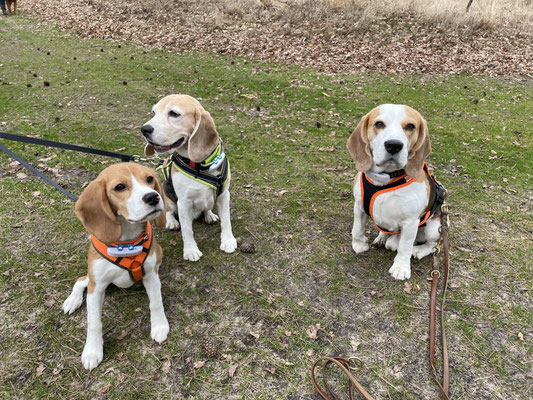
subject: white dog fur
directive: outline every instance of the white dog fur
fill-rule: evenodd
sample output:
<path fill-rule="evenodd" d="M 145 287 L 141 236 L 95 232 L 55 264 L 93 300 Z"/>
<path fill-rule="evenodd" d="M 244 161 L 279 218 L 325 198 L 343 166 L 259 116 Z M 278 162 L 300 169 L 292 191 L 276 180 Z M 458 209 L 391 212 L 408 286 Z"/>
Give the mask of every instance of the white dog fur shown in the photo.
<path fill-rule="evenodd" d="M 87 230 L 98 239 L 107 244 L 119 241 L 134 241 L 146 228 L 146 221 L 154 219 L 157 226 L 164 226 L 165 219 L 161 185 L 154 170 L 134 163 L 122 163 L 113 165 L 103 170 L 97 178 L 86 187 L 76 204 L 75 212 Z M 81 358 L 83 366 L 89 371 L 99 365 L 103 358 L 103 344 L 101 316 L 106 287 L 111 283 L 122 288 L 130 287 L 134 282 L 128 271 L 115 265 L 101 256 L 91 244 L 88 259 L 88 274 L 78 279 L 70 295 L 63 304 L 63 312 L 70 314 L 80 307 L 83 301 L 83 292 L 87 287 L 87 337 Z M 143 264 L 144 272 L 142 280 L 150 301 L 151 323 L 151 338 L 160 343 L 166 340 L 170 328 L 164 312 L 161 293 L 161 286 L 158 271 L 162 258 L 162 250 L 154 235 L 149 253 Z"/>
<path fill-rule="evenodd" d="M 201 162 L 209 156 L 218 144 L 219 136 L 212 117 L 195 98 L 185 95 L 170 95 L 161 99 L 152 109 L 154 116 L 141 129 L 147 143 L 145 150 L 146 155 L 157 153 L 161 155 L 177 153 L 197 163 Z M 214 190 L 207 186 L 183 174 L 173 167 L 172 174 L 172 182 L 178 199 L 177 204 L 170 202 L 170 209 L 166 215 L 167 220 L 166 227 L 170 229 L 181 229 L 183 240 L 183 259 L 190 261 L 197 261 L 204 255 L 199 249 L 194 238 L 192 226 L 194 220 L 202 214 L 204 219 L 208 223 L 217 222 L 220 215 L 221 231 L 221 240 L 220 249 L 227 253 L 233 253 L 238 246 L 232 232 L 230 213 L 230 177 L 224 190 L 216 199 L 216 204 L 219 216 L 212 212 L 215 202 Z M 177 206 L 179 222 L 173 217 Z M 216 170 L 212 175 L 218 175 Z"/>
<path fill-rule="evenodd" d="M 421 215 L 428 205 L 430 189 L 430 183 L 422 169 L 424 161 L 431 149 L 426 120 L 415 110 L 405 105 L 384 104 L 375 108 L 363 117 L 348 140 L 347 146 L 356 163 L 356 167 L 359 172 L 355 180 L 354 189 L 354 222 L 352 232 L 352 248 L 357 253 L 361 253 L 369 249 L 365 232 L 365 224 L 368 218 L 362 205 L 360 180 L 362 171 L 377 185 L 385 185 L 391 181 L 391 177 L 385 173 L 404 169 L 408 176 L 416 178 L 414 183 L 396 190 L 383 193 L 376 197 L 373 206 L 373 217 L 376 224 L 391 232 L 400 231 L 400 234 L 388 234 L 381 232 L 373 243 L 398 252 L 389 271 L 394 278 L 403 280 L 411 277 L 410 259 L 412 255 L 419 259 L 431 253 L 438 242 L 440 221 L 436 214 L 429 218 L 424 227 L 418 227 Z M 396 148 L 391 153 L 386 149 Z M 415 246 L 415 242 L 426 242 Z"/>

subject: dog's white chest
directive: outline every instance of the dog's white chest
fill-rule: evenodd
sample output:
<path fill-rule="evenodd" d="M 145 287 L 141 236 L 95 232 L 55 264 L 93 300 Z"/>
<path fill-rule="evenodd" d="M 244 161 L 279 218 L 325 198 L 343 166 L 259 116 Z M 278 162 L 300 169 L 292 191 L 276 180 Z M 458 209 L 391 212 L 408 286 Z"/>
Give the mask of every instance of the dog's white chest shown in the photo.
<path fill-rule="evenodd" d="M 424 182 L 414 182 L 408 186 L 377 195 L 374 200 L 372 212 L 372 216 L 376 224 L 390 231 L 397 231 L 401 230 L 401 226 L 408 221 L 417 220 L 427 205 L 426 186 Z"/>

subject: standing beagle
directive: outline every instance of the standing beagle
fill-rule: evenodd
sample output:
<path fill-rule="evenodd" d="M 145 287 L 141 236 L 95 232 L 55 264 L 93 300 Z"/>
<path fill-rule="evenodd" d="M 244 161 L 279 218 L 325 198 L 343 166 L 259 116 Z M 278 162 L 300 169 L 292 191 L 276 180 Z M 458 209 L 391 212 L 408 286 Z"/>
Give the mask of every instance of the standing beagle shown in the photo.
<path fill-rule="evenodd" d="M 142 280 L 150 300 L 151 324 L 151 338 L 160 343 L 166 340 L 170 328 L 164 312 L 161 294 L 161 287 L 158 271 L 162 258 L 162 250 L 152 233 L 150 221 L 154 221 L 157 226 L 164 226 L 165 219 L 161 185 L 154 170 L 134 163 L 122 163 L 110 166 L 101 172 L 97 178 L 87 186 L 76 203 L 75 212 L 91 236 L 91 242 L 88 258 L 88 274 L 78 279 L 70 295 L 63 304 L 63 312 L 70 314 L 80 306 L 83 300 L 83 292 L 87 287 L 87 337 L 81 358 L 84 367 L 89 370 L 99 365 L 103 358 L 103 342 L 101 316 L 106 287 L 111 283 L 122 288 L 130 287 L 137 281 Z"/>
<path fill-rule="evenodd" d="M 170 163 L 166 170 L 165 191 L 170 199 L 170 210 L 166 215 L 168 229 L 177 229 L 181 226 L 183 241 L 183 259 L 196 262 L 203 255 L 194 239 L 192 225 L 194 220 L 203 214 L 204 221 L 211 224 L 220 218 L 212 212 L 215 202 L 220 216 L 221 228 L 221 242 L 220 249 L 227 253 L 233 253 L 238 246 L 232 232 L 230 216 L 230 195 L 229 188 L 231 177 L 228 160 L 225 156 L 213 119 L 197 100 L 187 95 L 171 95 L 161 99 L 152 109 L 155 116 L 140 128 L 146 141 L 145 154 L 150 155 L 157 153 L 163 155 L 168 154 Z M 179 222 L 173 217 L 177 207 Z"/>
<path fill-rule="evenodd" d="M 385 104 L 375 108 L 363 117 L 348 140 L 347 146 L 350 153 L 356 162 L 356 167 L 359 172 L 354 182 L 354 222 L 352 232 L 352 247 L 357 254 L 369 249 L 365 232 L 365 224 L 369 215 L 380 232 L 374 243 L 398 252 L 389 271 L 394 278 L 402 280 L 411 278 L 410 259 L 412 255 L 420 259 L 433 251 L 439 239 L 440 207 L 444 199 L 444 188 L 433 178 L 424 162 L 431 150 L 426 120 L 415 110 L 405 105 Z"/>

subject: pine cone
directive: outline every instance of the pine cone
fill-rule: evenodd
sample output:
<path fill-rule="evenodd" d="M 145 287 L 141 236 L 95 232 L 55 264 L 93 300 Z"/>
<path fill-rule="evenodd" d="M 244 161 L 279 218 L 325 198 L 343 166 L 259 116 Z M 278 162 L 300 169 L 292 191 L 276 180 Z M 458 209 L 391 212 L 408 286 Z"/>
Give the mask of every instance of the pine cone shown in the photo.
<path fill-rule="evenodd" d="M 202 345 L 202 349 L 206 356 L 211 359 L 217 357 L 219 353 L 217 344 L 215 339 L 211 337 L 205 337 L 203 340 Z"/>

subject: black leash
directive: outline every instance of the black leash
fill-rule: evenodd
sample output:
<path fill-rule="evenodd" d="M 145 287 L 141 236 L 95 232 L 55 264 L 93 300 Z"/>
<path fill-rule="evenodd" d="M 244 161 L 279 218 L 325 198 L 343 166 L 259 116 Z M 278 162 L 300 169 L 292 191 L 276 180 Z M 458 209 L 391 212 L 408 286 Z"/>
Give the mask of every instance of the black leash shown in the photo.
<path fill-rule="evenodd" d="M 0 150 L 2 151 L 28 169 L 39 177 L 44 181 L 55 188 L 63 193 L 75 202 L 79 199 L 74 195 L 63 188 L 58 184 L 50 179 L 32 166 L 23 159 L 5 147 L 4 145 L 0 144 Z"/>
<path fill-rule="evenodd" d="M 138 156 L 117 153 L 70 144 L 63 143 L 25 136 L 11 134 L 0 132 L 0 138 L 26 143 L 58 148 L 86 153 L 106 156 L 120 159 L 125 162 L 132 161 L 145 161 Z M 2 151 L 25 167 L 47 183 L 63 193 L 75 202 L 77 201 L 78 197 L 69 192 L 35 168 L 19 156 L 8 149 L 0 143 L 0 150 Z"/>
<path fill-rule="evenodd" d="M 68 144 L 36 138 L 25 136 L 11 134 L 0 132 L 0 138 L 26 143 L 36 144 L 50 147 L 54 147 L 59 148 L 81 152 L 111 157 L 118 158 L 125 162 L 132 161 L 136 160 L 136 156 L 117 153 L 96 149 L 75 145 Z"/>

